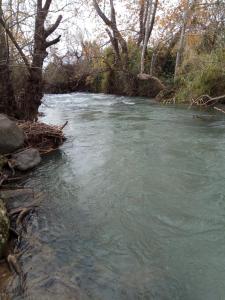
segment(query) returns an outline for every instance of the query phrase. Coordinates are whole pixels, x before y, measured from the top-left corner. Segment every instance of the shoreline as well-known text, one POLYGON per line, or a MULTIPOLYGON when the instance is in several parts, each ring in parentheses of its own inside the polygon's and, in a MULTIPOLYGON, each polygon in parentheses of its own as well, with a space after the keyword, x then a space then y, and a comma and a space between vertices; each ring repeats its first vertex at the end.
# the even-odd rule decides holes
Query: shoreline
POLYGON ((25 275, 19 261, 25 250, 22 248, 23 237, 30 219, 35 213, 40 204, 32 188, 25 188, 23 184, 24 179, 30 176, 30 171, 37 167, 40 163, 42 158, 48 154, 56 150, 63 144, 66 139, 63 133, 63 129, 67 125, 67 121, 63 126, 51 126, 44 123, 36 122, 30 122, 20 121, 16 123, 10 120, 4 115, 4 120, 10 124, 9 132, 15 130, 19 130, 23 131, 24 139, 23 144, 12 152, 2 154, 3 150, 0 144, 0 199, 3 207, 1 211, 4 212, 4 216, 0 216, 5 225, 4 230, 5 235, 1 236, 0 247, 2 244, 0 255, 0 297, 7 297, 7 289, 10 288, 10 282, 14 276, 18 277, 18 288, 24 290, 25 279, 25 275), (27 197, 27 195, 29 199, 26 205, 20 203, 19 200, 27 197))

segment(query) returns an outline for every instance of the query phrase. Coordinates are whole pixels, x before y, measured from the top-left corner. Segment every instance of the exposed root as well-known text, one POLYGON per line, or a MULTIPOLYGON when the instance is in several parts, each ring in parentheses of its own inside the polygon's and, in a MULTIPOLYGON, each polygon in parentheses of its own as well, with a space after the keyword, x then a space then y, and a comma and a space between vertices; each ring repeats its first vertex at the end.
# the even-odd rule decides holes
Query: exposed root
POLYGON ((26 137, 26 141, 25 146, 28 147, 32 147, 38 149, 41 154, 46 154, 51 152, 55 150, 61 145, 62 145, 66 138, 63 132, 64 127, 69 123, 67 122, 62 126, 55 126, 44 124, 45 123, 26 121, 20 121, 19 123, 18 121, 18 125, 25 133, 26 137))
POLYGON ((23 272, 21 267, 19 263, 18 264, 17 256, 12 254, 9 254, 7 257, 7 261, 9 265, 9 267, 11 271, 15 271, 17 275, 21 276, 21 275, 23 272))
POLYGON ((20 212, 17 218, 16 225, 17 223, 17 226, 21 224, 22 224, 23 220, 27 214, 28 214, 34 210, 34 207, 30 207, 26 208, 23 208, 20 212))

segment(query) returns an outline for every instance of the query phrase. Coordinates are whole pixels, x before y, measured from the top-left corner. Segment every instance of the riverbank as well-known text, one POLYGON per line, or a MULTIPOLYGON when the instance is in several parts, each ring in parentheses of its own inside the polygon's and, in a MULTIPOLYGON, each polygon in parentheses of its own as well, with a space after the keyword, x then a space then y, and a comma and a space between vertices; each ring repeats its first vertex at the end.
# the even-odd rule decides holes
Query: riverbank
POLYGON ((56 150, 66 140, 62 130, 67 123, 62 126, 52 126, 38 122, 30 122, 21 121, 17 122, 10 119, 5 115, 0 114, 0 133, 1 137, 0 144, 0 231, 0 257, 1 261, 0 284, 0 295, 2 296, 10 278, 10 274, 15 273, 19 279, 19 288, 23 288, 24 279, 24 274, 19 262, 19 259, 23 253, 21 246, 23 242, 23 235, 26 230, 27 223, 30 218, 39 204, 32 190, 25 188, 20 183, 24 176, 29 178, 29 172, 40 164, 42 157, 56 150), (23 194, 29 196, 30 200, 25 206, 18 202, 18 198, 23 194))

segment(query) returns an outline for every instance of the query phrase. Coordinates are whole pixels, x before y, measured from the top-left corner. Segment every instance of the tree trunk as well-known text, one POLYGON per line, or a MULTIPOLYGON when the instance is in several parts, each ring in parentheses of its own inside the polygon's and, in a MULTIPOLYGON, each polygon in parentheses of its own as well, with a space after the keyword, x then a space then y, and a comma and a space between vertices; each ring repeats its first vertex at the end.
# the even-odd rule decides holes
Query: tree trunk
POLYGON ((156 56, 155 52, 153 52, 152 55, 150 69, 150 75, 153 76, 155 66, 156 58, 157 54, 156 56))
POLYGON ((176 61, 174 75, 174 80, 176 80, 182 63, 183 54, 185 49, 185 36, 187 28, 187 24, 190 19, 195 8, 196 2, 196 0, 192 0, 190 4, 189 5, 189 1, 187 1, 187 5, 184 12, 183 18, 183 22, 181 30, 180 40, 176 58, 176 61))
POLYGON ((118 53, 118 45, 120 45, 122 51, 123 60, 121 60, 123 66, 126 71, 128 67, 128 49, 126 40, 123 37, 117 26, 116 18, 116 14, 113 0, 110 0, 110 11, 111 13, 110 20, 101 9, 99 5, 97 0, 92 0, 94 8, 99 16, 104 22, 112 31, 113 34, 109 33, 109 28, 107 32, 110 37, 111 42, 116 55, 119 59, 120 61, 121 57, 120 53, 118 53))
POLYGON ((142 49, 141 58, 141 68, 140 73, 143 74, 145 70, 145 66, 144 68, 145 62, 145 57, 147 48, 149 32, 150 28, 151 17, 152 11, 152 0, 150 0, 148 4, 147 11, 147 17, 145 29, 145 33, 143 45, 142 49))
POLYGON ((59 16, 54 24, 47 29, 45 29, 45 23, 49 10, 52 0, 46 0, 45 4, 42 8, 42 0, 37 0, 37 11, 35 23, 34 44, 34 49, 32 63, 29 69, 29 73, 27 82, 25 88, 25 94, 21 106, 24 115, 23 117, 24 119, 33 120, 37 120, 39 106, 41 105, 41 101, 43 97, 43 67, 44 59, 48 56, 47 48, 59 42, 61 37, 60 35, 55 39, 51 41, 46 41, 47 37, 51 35, 55 31, 59 25, 62 19, 61 15, 59 16))
POLYGON ((185 40, 186 24, 187 12, 185 12, 184 21, 181 31, 180 41, 179 46, 176 57, 176 62, 175 67, 174 78, 176 81, 177 76, 179 72, 179 69, 181 65, 183 53, 185 46, 185 40))
POLYGON ((145 71, 145 60, 147 52, 147 46, 152 33, 155 21, 156 14, 158 5, 158 0, 154 0, 156 1, 153 4, 153 0, 148 0, 146 4, 146 9, 145 13, 146 17, 144 21, 144 31, 142 28, 142 32, 144 32, 143 43, 141 57, 141 61, 140 74, 143 74, 145 71))
MULTIPOLYGON (((6 39, 6 35, 4 27, 0 24, 0 113, 4 113, 11 116, 15 116, 15 101, 13 88, 11 79, 10 74, 9 63, 8 58, 9 60, 9 51, 6 39)), ((0 19, 3 18, 2 4, 2 0, 0 0, 0 19)))

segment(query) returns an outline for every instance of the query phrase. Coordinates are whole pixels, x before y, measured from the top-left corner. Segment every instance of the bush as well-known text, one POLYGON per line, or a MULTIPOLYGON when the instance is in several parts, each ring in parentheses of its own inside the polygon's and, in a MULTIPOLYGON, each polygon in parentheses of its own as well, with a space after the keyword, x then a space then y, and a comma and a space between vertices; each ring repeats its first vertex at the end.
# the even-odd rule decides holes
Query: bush
POLYGON ((176 84, 179 88, 176 94, 176 100, 179 102, 183 102, 190 101, 204 94, 211 96, 218 96, 225 93, 225 50, 218 50, 210 54, 196 54, 192 56, 187 60, 183 64, 180 76, 177 80, 176 84))

